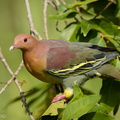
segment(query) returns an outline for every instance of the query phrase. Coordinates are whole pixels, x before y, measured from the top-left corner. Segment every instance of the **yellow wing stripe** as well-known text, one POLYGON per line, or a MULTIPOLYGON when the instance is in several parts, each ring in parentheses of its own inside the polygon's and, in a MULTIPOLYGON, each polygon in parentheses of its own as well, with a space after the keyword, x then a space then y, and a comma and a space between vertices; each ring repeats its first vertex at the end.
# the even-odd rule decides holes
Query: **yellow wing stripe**
POLYGON ((84 62, 77 64, 73 66, 71 66, 68 68, 54 69, 48 70, 49 73, 54 75, 57 76, 62 77, 75 76, 86 73, 87 72, 98 67, 102 65, 102 62, 103 64, 105 60, 106 62, 106 58, 107 59, 105 55, 103 56, 102 54, 101 59, 99 56, 95 55, 94 54, 93 59, 92 57, 90 61, 90 58, 88 61, 86 57, 86 62, 84 62))
MULTIPOLYGON (((54 74, 61 73, 59 72, 64 72, 73 71, 89 63, 92 63, 90 64, 94 63, 93 66, 94 67, 98 65, 107 58, 105 56, 104 58, 98 59, 95 61, 91 61, 83 63, 79 63, 81 64, 75 66, 71 68, 64 69, 58 70, 53 70, 54 72, 54 74)), ((89 68, 84 68, 82 69, 87 69, 92 67, 87 67, 89 68)))

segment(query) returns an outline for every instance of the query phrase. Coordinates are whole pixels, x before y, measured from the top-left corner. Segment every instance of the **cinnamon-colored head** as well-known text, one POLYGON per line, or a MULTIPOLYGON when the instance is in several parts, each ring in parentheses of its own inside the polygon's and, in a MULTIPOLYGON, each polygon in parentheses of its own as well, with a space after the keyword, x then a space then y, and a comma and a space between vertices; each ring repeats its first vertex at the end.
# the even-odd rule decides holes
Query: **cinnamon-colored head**
POLYGON ((10 50, 17 49, 21 49, 22 51, 26 50, 24 51, 28 51, 32 49, 33 47, 34 49, 35 43, 36 45, 38 41, 32 36, 28 34, 20 34, 16 36, 14 40, 14 44, 10 47, 10 50))

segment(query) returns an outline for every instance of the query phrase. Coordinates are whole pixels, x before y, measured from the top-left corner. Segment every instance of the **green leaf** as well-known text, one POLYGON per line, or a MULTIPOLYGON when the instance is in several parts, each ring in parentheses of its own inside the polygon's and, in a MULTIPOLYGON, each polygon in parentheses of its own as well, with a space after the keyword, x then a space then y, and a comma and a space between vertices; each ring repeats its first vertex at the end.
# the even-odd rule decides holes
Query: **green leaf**
POLYGON ((78 96, 79 93, 79 97, 80 96, 83 96, 83 93, 78 85, 74 85, 73 89, 74 93, 74 96, 72 97, 74 97, 78 96))
POLYGON ((113 111, 113 115, 117 115, 115 114, 119 111, 119 107, 120 105, 118 104, 117 104, 114 109, 113 111))
POLYGON ((62 120, 68 120, 76 118, 78 118, 83 115, 85 114, 94 107, 96 103, 100 100, 100 96, 96 95, 88 95, 90 96, 85 96, 69 104, 66 108, 63 113, 62 120))
POLYGON ((74 24, 71 24, 65 28, 62 32, 60 36, 60 39, 70 41, 75 41, 76 39, 77 34, 80 27, 80 25, 78 24, 72 23, 74 24))
POLYGON ((120 70, 120 60, 118 56, 116 59, 115 58, 113 62, 112 60, 113 65, 118 69, 120 70))
POLYGON ((81 9, 80 13, 81 11, 81 15, 83 19, 84 20, 88 20, 86 21, 91 20, 95 17, 96 14, 94 12, 90 12, 87 10, 81 9))
POLYGON ((86 37, 89 31, 93 29, 99 31, 97 34, 97 36, 91 39, 90 42, 96 44, 101 45, 99 46, 104 46, 105 48, 106 44, 106 43, 103 37, 102 38, 100 34, 103 34, 105 37, 106 38, 116 47, 116 49, 120 50, 120 49, 119 45, 120 46, 118 41, 114 40, 114 36, 117 34, 118 37, 119 35, 117 27, 110 23, 106 23, 106 21, 102 20, 104 21, 100 22, 100 25, 97 25, 97 24, 93 22, 89 22, 85 20, 82 20, 81 23, 81 33, 83 33, 83 36, 86 37))
POLYGON ((117 120, 115 118, 107 114, 101 113, 102 112, 97 112, 94 116, 92 120, 117 120))
POLYGON ((105 32, 113 38, 115 35, 115 30, 112 23, 108 21, 102 20, 101 21, 99 24, 99 25, 104 31, 105 32))
POLYGON ((94 116, 92 120, 117 120, 115 118, 109 115, 99 112, 97 112, 94 116))
POLYGON ((72 100, 70 102, 71 104, 74 100, 75 101, 81 98, 82 96, 83 98, 83 93, 78 85, 74 85, 73 92, 74 90, 74 94, 72 100))
POLYGON ((79 120, 117 120, 115 118, 107 114, 100 112, 96 112, 98 113, 90 113, 85 115, 78 119, 79 120))
POLYGON ((102 32, 106 39, 107 39, 115 46, 118 51, 120 51, 120 41, 119 43, 120 39, 119 41, 117 40, 115 40, 115 39, 120 37, 120 33, 119 35, 120 31, 117 26, 116 26, 110 22, 102 20, 100 21, 102 22, 100 22, 98 30, 100 30, 101 34, 102 32))
MULTIPOLYGON (((98 30, 96 31, 100 31, 100 33, 102 33, 106 39, 110 41, 119 52, 120 52, 120 40, 114 40, 117 38, 114 36, 119 36, 120 33, 118 27, 113 24, 110 22, 103 20, 101 20, 99 24, 100 25, 93 25, 93 29, 98 30)), ((97 22, 96 24, 98 24, 97 22)))
POLYGON ((58 12, 61 13, 62 13, 67 10, 67 5, 61 4, 58 6, 58 12))
POLYGON ((89 22, 85 20, 82 20, 81 23, 81 34, 82 32, 85 37, 92 28, 91 24, 89 24, 89 22))
POLYGON ((76 15, 78 11, 74 9, 69 9, 71 10, 68 10, 62 13, 57 14, 59 15, 49 16, 49 18, 57 20, 63 20, 72 19, 72 18, 76 16, 74 15, 76 15))
POLYGON ((89 113, 94 112, 100 112, 107 113, 107 110, 104 105, 100 104, 97 103, 89 112, 89 113))
POLYGON ((75 2, 68 6, 70 7, 67 8, 71 9, 72 8, 76 8, 74 7, 85 5, 96 1, 98 0, 84 0, 86 1, 76 2, 75 2))
POLYGON ((65 105, 64 100, 60 100, 62 101, 58 101, 56 102, 51 104, 47 110, 46 110, 42 116, 48 116, 46 115, 54 116, 58 115, 58 109, 61 108, 65 108, 66 107, 66 103, 65 105))
POLYGON ((108 80, 103 80, 103 85, 101 89, 100 93, 102 97, 101 98, 100 104, 101 104, 106 107, 108 113, 112 110, 113 110, 116 105, 120 103, 120 82, 118 81, 113 80, 109 78, 108 80))
POLYGON ((116 16, 119 17, 120 17, 120 0, 117 0, 117 12, 116 16))
POLYGON ((96 37, 92 38, 89 42, 95 44, 100 45, 98 46, 106 47, 106 43, 104 39, 103 40, 103 36, 102 38, 99 32, 98 32, 96 37))

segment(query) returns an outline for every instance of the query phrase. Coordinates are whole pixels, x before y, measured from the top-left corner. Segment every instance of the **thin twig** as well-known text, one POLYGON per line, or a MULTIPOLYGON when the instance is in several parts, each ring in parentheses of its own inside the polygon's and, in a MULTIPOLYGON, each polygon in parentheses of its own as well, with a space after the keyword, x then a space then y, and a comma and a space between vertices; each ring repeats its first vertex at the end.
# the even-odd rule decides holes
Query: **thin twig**
POLYGON ((13 81, 14 77, 14 75, 5 85, 0 91, 0 94, 2 94, 11 83, 13 81))
POLYGON ((44 22, 44 32, 47 40, 49 38, 48 35, 47 22, 47 3, 48 5, 47 0, 44 0, 44 7, 43 14, 44 18, 43 16, 44 22))
POLYGON ((26 100, 24 96, 24 93, 21 88, 19 84, 17 79, 14 79, 15 82, 17 87, 18 87, 19 91, 20 91, 20 95, 24 106, 31 119, 31 120, 35 120, 32 115, 32 112, 30 111, 26 102, 26 100))
POLYGON ((6 68, 9 72, 11 75, 12 73, 12 72, 9 66, 6 61, 6 60, 3 55, 0 47, 0 59, 4 64, 6 68))
POLYGON ((8 71, 12 77, 11 78, 6 84, 0 91, 0 94, 2 94, 10 84, 13 80, 14 80, 14 81, 18 88, 20 92, 20 95, 22 99, 23 104, 31 119, 31 120, 35 120, 32 115, 32 114, 29 109, 26 102, 23 92, 21 88, 17 79, 16 78, 17 75, 21 69, 23 65, 23 61, 22 60, 18 68, 14 74, 11 69, 6 61, 6 60, 3 55, 1 51, 1 48, 0 50, 0 59, 3 63, 8 71))
POLYGON ((25 5, 27 10, 27 14, 30 27, 30 31, 31 35, 34 35, 32 36, 36 35, 40 41, 41 39, 42 41, 42 38, 35 28, 33 22, 31 13, 30 8, 29 1, 27 0, 25 0, 25 5))
POLYGON ((115 0, 111 0, 100 12, 93 18, 95 19, 105 11, 115 0))
POLYGON ((60 1, 65 5, 66 5, 66 2, 63 0, 60 1))
POLYGON ((48 4, 50 4, 53 8, 57 10, 57 8, 56 4, 52 1, 48 0, 48 4))
POLYGON ((0 82, 0 84, 8 84, 5 82, 0 82))
POLYGON ((58 32, 62 32, 63 31, 59 30, 58 26, 59 22, 57 20, 56 25, 56 29, 58 32))
POLYGON ((1 51, 1 48, 0 50, 0 59, 3 63, 6 68, 12 77, 11 78, 6 84, 0 91, 0 93, 1 95, 10 84, 13 80, 14 78, 15 80, 15 78, 19 72, 21 68, 23 65, 23 61, 21 62, 18 68, 14 74, 11 69, 6 61, 6 60, 3 55, 1 51))
MULTIPOLYGON (((79 19, 75 17, 73 18, 78 22, 82 21, 81 20, 81 15, 79 7, 76 7, 77 12, 78 10, 78 14, 80 17, 80 19, 79 19)), ((75 0, 74 0, 74 2, 78 2, 75 0)))
POLYGON ((60 4, 59 0, 55 0, 58 7, 60 4))

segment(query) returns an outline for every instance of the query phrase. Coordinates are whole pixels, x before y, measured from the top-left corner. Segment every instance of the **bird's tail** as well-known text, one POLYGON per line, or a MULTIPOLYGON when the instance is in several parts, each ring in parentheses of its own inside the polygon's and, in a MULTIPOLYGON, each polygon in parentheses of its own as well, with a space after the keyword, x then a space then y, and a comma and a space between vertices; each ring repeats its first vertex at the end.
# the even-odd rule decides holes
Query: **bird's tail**
POLYGON ((120 80, 120 71, 113 66, 114 65, 109 64, 105 64, 102 66, 97 70, 101 75, 106 76, 112 77, 116 79, 120 80))

